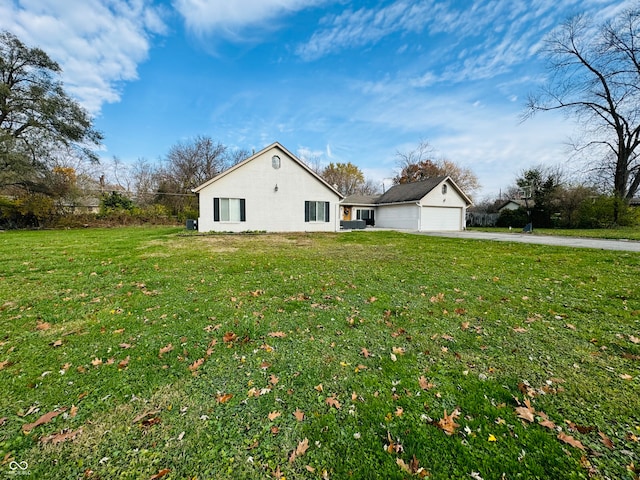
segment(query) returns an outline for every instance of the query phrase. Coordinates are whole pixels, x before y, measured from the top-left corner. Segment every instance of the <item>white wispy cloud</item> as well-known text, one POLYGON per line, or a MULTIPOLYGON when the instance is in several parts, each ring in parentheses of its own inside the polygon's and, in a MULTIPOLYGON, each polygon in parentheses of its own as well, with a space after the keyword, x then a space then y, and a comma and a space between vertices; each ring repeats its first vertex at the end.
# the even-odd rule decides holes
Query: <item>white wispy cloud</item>
MULTIPOLYGON (((508 2, 492 0, 477 0, 473 2, 395 0, 386 6, 366 7, 358 9, 348 9, 337 15, 328 15, 320 23, 320 28, 312 34, 307 42, 298 46, 296 52, 303 60, 310 61, 349 50, 371 46, 394 34, 421 34, 421 43, 428 45, 431 63, 435 64, 446 57, 448 66, 445 71, 438 72, 428 71, 414 79, 415 86, 428 86, 438 81, 447 83, 488 78, 507 72, 513 65, 525 62, 536 53, 543 35, 555 25, 559 16, 569 16, 583 11, 590 12, 602 10, 602 2, 598 0, 566 0, 560 4, 555 0, 512 0, 508 2), (429 40, 442 35, 447 39, 429 47, 429 40)), ((610 16, 621 9, 630 6, 634 0, 624 0, 618 5, 605 9, 598 17, 610 16)))
POLYGON ((57 0, 11 0, 0 5, 0 29, 8 30, 30 47, 40 47, 59 63, 63 71, 62 77, 67 91, 73 96, 91 113, 98 114, 103 104, 119 101, 123 82, 137 80, 137 66, 147 58, 152 35, 166 32, 162 10, 145 0, 84 0, 80 3, 57 0))
POLYGON ((183 18, 188 29, 199 35, 206 34, 218 35, 235 40, 242 40, 249 34, 245 28, 259 26, 266 28, 271 27, 278 17, 292 13, 327 2, 327 0, 174 0, 173 5, 183 18))

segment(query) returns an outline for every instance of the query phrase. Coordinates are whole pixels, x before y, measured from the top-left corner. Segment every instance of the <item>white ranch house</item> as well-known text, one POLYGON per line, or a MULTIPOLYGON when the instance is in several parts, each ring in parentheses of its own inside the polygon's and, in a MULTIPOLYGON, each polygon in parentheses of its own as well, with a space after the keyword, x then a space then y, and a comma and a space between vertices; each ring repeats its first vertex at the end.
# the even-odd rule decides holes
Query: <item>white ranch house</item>
POLYGON ((425 231, 448 230, 462 230, 465 226, 466 209, 472 202, 449 177, 440 177, 421 182, 394 186, 381 196, 372 197, 354 196, 345 198, 304 163, 280 144, 276 142, 192 190, 199 196, 199 215, 197 226, 199 232, 237 232, 256 231, 279 232, 332 232, 339 231, 343 222, 362 220, 369 225, 384 228, 425 231))
POLYGON ((344 197, 300 160, 281 145, 276 142, 227 170, 193 190, 199 197, 198 232, 216 231, 224 232, 265 231, 272 232, 339 231, 339 203, 344 197))

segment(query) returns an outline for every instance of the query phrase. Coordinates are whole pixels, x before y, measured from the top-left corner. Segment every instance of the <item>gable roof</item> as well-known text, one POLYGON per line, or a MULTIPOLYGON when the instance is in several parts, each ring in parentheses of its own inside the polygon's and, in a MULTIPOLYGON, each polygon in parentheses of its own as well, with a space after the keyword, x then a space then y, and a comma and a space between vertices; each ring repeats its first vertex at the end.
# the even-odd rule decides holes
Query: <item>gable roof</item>
POLYGON ((309 174, 342 199, 344 198, 344 196, 309 167, 278 142, 275 142, 270 145, 255 153, 249 157, 226 170, 199 186, 193 189, 192 192, 196 193, 220 179, 241 168, 248 163, 249 163, 264 153, 274 148, 278 149, 296 163, 309 174))
POLYGON ((379 205, 384 204, 401 203, 416 202, 420 200, 430 192, 443 183, 448 182, 464 200, 469 205, 473 204, 469 198, 457 185, 449 176, 441 176, 427 179, 423 181, 394 185, 374 202, 379 205))

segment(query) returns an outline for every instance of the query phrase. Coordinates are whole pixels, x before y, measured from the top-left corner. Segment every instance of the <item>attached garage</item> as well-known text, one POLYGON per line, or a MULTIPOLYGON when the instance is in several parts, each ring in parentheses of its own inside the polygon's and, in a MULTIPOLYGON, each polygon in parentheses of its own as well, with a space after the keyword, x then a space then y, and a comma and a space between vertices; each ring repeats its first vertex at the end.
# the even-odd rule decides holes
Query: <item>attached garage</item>
POLYGON ((466 217, 463 213, 463 208, 459 207, 443 207, 423 206, 421 209, 421 223, 419 229, 421 231, 460 231, 464 226, 461 221, 466 217))
MULTIPOLYGON (((466 209, 473 203, 460 189, 450 177, 445 176, 412 183, 396 185, 379 197, 368 197, 368 203, 364 203, 364 197, 358 196, 347 197, 341 202, 342 212, 350 212, 354 207, 361 208, 366 207, 375 209, 375 226, 383 228, 425 231, 459 231, 465 228, 466 209)), ((343 215, 342 220, 350 220, 343 215)))

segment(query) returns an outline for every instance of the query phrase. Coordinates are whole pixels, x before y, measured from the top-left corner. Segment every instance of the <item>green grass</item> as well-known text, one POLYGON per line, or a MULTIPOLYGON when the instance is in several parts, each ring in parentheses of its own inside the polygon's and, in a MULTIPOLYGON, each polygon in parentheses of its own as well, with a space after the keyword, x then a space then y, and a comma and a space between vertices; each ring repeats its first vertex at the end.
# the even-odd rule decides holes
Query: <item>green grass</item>
MULTIPOLYGON (((534 234, 539 235, 548 235, 592 238, 613 239, 640 240, 640 227, 624 227, 596 229, 566 229, 536 228, 534 227, 534 234)), ((508 228, 494 227, 473 227, 469 229, 472 230, 501 233, 521 233, 521 229, 512 229, 510 232, 508 228)))
POLYGON ((1 233, 0 238, 0 473, 10 475, 27 462, 30 478, 138 479, 164 473, 163 479, 204 478, 411 478, 397 460, 409 465, 414 456, 427 479, 470 478, 473 472, 485 479, 637 478, 640 429, 640 254, 416 236, 391 232, 260 235, 184 235, 176 228, 125 228, 98 230, 1 233), (447 435, 437 422, 458 408, 460 415, 452 435, 447 435), (25 434, 24 427, 46 413, 67 410, 25 434), (517 416, 526 398, 535 411, 532 423, 517 416), (565 443, 563 433, 582 443, 565 443))

